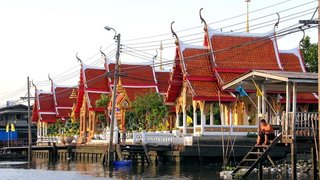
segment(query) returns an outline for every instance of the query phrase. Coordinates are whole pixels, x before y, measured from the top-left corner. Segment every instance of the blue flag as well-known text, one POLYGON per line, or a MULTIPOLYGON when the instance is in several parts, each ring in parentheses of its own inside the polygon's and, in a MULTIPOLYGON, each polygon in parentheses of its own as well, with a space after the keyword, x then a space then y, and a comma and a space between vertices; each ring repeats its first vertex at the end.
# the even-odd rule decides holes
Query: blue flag
POLYGON ((239 93, 240 97, 247 96, 249 95, 247 93, 241 85, 239 85, 236 89, 237 92, 239 93))

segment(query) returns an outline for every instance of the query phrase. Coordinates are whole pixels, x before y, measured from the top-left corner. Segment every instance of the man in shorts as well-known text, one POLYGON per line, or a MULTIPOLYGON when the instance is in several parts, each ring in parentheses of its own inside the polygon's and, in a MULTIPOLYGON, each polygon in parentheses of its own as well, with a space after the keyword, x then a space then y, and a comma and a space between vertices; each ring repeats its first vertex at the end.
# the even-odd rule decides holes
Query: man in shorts
POLYGON ((268 145, 270 140, 273 140, 275 137, 274 130, 272 126, 270 124, 266 123, 265 119, 262 119, 260 122, 259 135, 258 133, 257 144, 255 145, 261 145, 262 143, 266 145, 268 145))

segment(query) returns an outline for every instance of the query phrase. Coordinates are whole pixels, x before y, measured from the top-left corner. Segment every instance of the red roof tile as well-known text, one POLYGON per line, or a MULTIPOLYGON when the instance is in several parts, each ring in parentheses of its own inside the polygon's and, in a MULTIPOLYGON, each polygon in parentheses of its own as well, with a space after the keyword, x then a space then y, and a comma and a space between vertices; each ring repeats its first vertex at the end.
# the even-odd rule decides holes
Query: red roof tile
POLYGON ((75 102, 76 104, 76 98, 69 98, 73 90, 73 89, 77 90, 77 88, 67 87, 56 87, 54 90, 56 103, 57 103, 56 107, 72 107, 75 102))
POLYGON ((39 104, 40 112, 55 112, 54 101, 53 94, 49 93, 51 94, 44 93, 40 93, 38 96, 39 100, 39 104))
POLYGON ((206 49, 192 49, 188 48, 183 51, 184 61, 185 66, 188 76, 192 76, 213 77, 212 66, 210 61, 208 52, 210 52, 206 49))
POLYGON ((219 87, 216 81, 189 81, 191 86, 192 86, 193 97, 194 100, 201 100, 214 101, 218 101, 220 97, 221 102, 222 101, 234 101, 235 99, 230 93, 223 91, 225 92, 221 92, 219 87))
POLYGON ((179 52, 178 54, 179 49, 177 47, 176 49, 175 62, 173 66, 173 69, 172 74, 170 78, 169 85, 167 93, 166 102, 175 102, 176 98, 179 96, 182 86, 183 78, 182 71, 180 65, 181 62, 180 61, 179 52))
POLYGON ((41 114, 41 122, 54 123, 56 122, 56 118, 57 119, 55 114, 41 114))
MULTIPOLYGON (((154 86, 156 85, 155 81, 153 68, 149 65, 137 65, 125 64, 121 64, 121 68, 120 72, 125 75, 120 77, 123 85, 132 86, 154 86)), ((109 72, 113 72, 115 67, 115 64, 112 64, 112 63, 108 65, 109 72)), ((112 84, 113 82, 113 76, 112 78, 112 84)))
POLYGON ((83 83, 86 83, 87 87, 86 89, 98 91, 109 91, 108 85, 108 81, 106 75, 106 70, 102 69, 98 69, 86 68, 85 71, 85 82, 83 83))
POLYGON ((130 101, 134 101, 137 96, 140 96, 146 94, 150 92, 156 92, 156 89, 154 88, 130 88, 126 87, 124 88, 128 96, 130 101))
POLYGON ((101 97, 101 93, 93 93, 89 92, 88 94, 90 101, 91 108, 96 108, 96 101, 100 99, 101 97))
POLYGON ((302 72, 303 72, 303 70, 300 63, 299 56, 298 58, 295 54, 291 53, 280 53, 281 62, 283 67, 285 71, 302 72))
POLYGON ((160 93, 167 93, 168 88, 169 84, 170 76, 170 72, 160 71, 162 72, 155 72, 157 81, 158 88, 160 93))
POLYGON ((71 109, 57 109, 57 117, 65 118, 69 118, 71 114, 71 109))
POLYGON ((213 35, 211 38, 211 42, 214 53, 216 65, 220 68, 225 68, 248 69, 252 69, 279 70, 280 68, 278 64, 277 53, 279 52, 275 52, 275 46, 272 40, 261 37, 236 36, 232 35, 213 35))

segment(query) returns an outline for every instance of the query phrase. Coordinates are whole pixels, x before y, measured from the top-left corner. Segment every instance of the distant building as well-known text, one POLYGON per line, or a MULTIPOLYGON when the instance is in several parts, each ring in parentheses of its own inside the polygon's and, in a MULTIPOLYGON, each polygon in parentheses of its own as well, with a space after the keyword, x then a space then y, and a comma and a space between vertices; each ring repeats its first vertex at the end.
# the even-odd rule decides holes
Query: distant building
MULTIPOLYGON (((11 140, 19 139, 28 138, 28 111, 27 113, 28 108, 26 105, 20 104, 8 104, 6 107, 0 108, 0 140, 8 140, 8 136, 11 140), (9 125, 9 132, 10 133, 6 132, 6 127, 8 123, 9 125), (14 131, 11 130, 14 126, 14 131), (11 123, 13 126, 12 128, 11 123)), ((33 137, 36 137, 36 126, 32 125, 32 131, 33 137)))

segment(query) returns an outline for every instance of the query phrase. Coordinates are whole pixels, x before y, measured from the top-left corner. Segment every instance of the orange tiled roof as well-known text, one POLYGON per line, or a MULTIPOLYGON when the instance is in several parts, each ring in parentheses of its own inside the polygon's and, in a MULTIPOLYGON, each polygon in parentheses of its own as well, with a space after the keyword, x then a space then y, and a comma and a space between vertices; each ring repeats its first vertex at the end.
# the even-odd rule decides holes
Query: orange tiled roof
POLYGON ((193 98, 195 100, 201 100, 214 101, 218 101, 220 96, 220 100, 223 101, 234 101, 235 99, 231 94, 225 91, 222 92, 219 87, 217 81, 189 81, 191 86, 192 86, 193 98))
POLYGON ((142 95, 146 94, 150 92, 156 92, 156 88, 134 88, 124 87, 125 90, 129 98, 129 99, 131 102, 135 100, 136 97, 142 95))
POLYGON ((215 34, 211 36, 211 40, 212 48, 214 51, 215 62, 219 68, 225 68, 248 69, 255 69, 276 70, 280 69, 279 63, 278 52, 276 52, 276 47, 272 40, 265 37, 228 35, 215 34))
POLYGON ((298 58, 295 54, 291 53, 280 53, 281 62, 283 67, 285 71, 302 72, 304 71, 304 67, 301 66, 299 56, 298 58))
POLYGON ((208 51, 207 49, 196 49, 186 48, 183 52, 184 62, 187 74, 189 75, 187 76, 213 77, 212 66, 210 62, 208 51))

